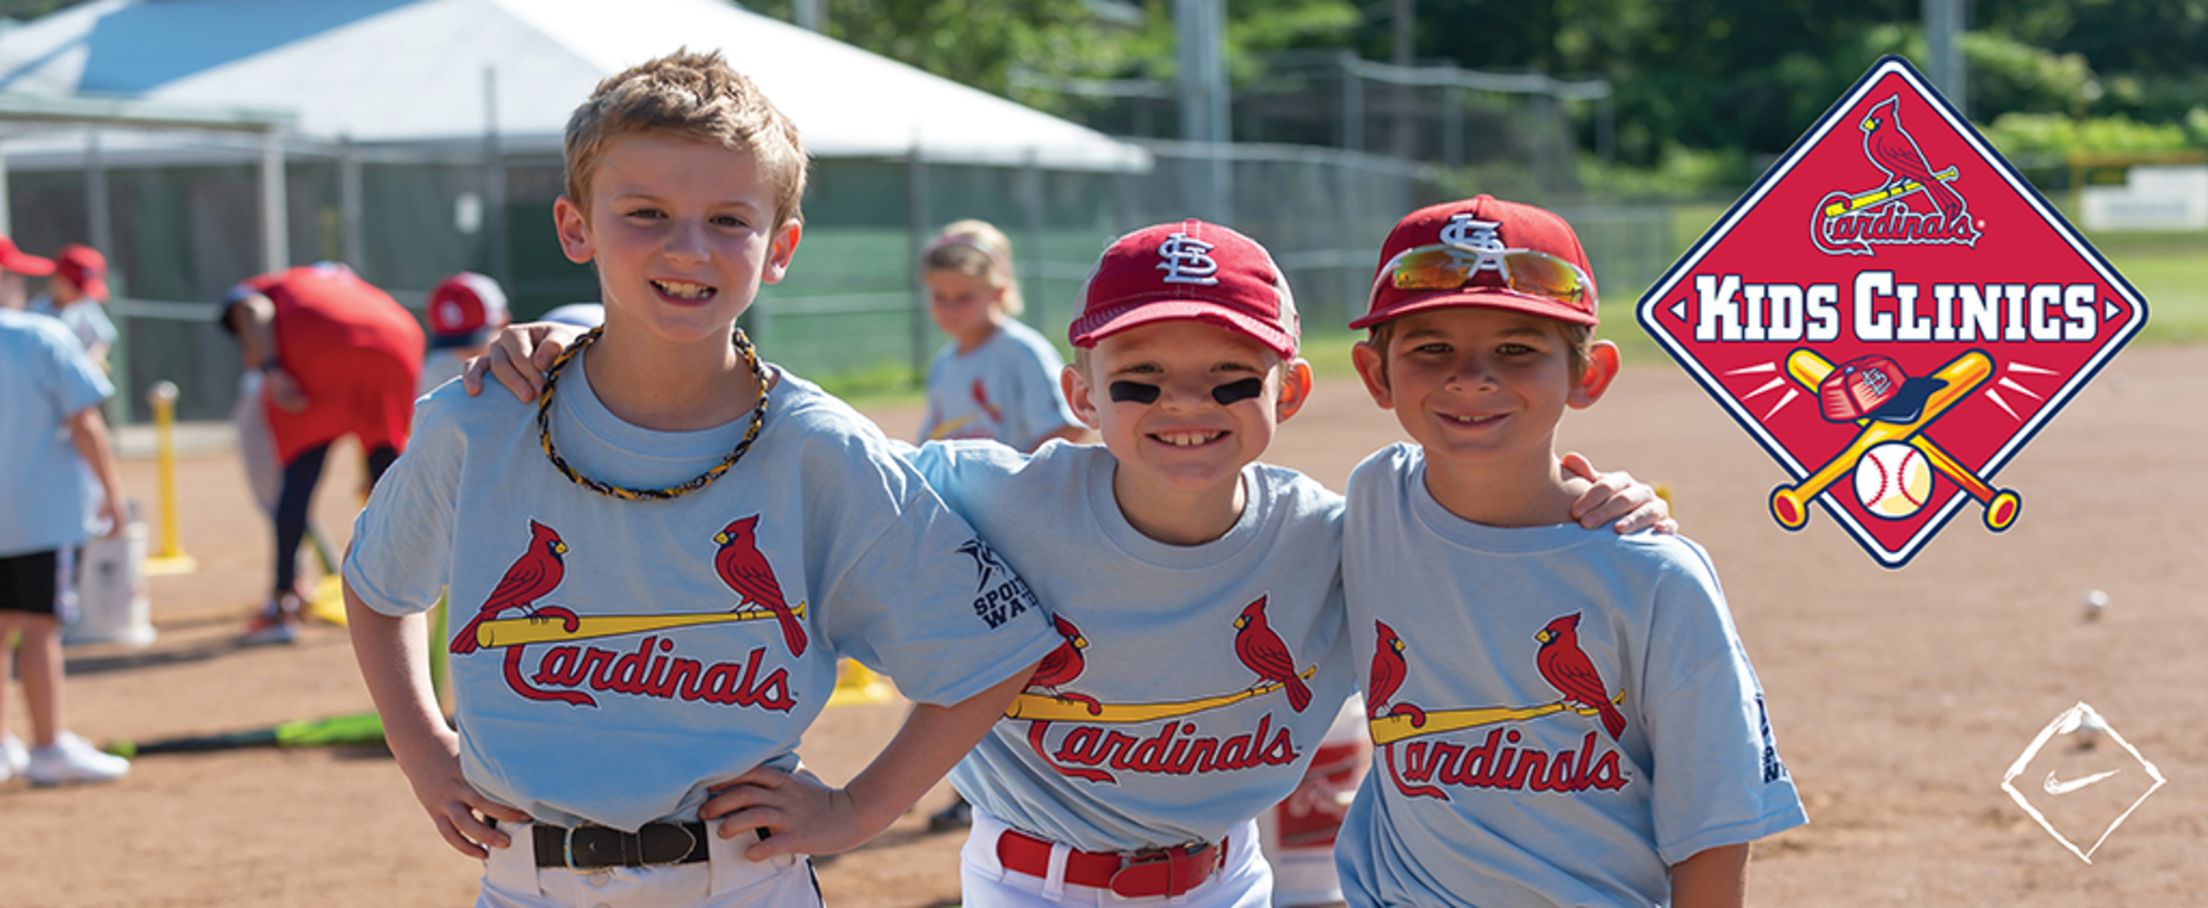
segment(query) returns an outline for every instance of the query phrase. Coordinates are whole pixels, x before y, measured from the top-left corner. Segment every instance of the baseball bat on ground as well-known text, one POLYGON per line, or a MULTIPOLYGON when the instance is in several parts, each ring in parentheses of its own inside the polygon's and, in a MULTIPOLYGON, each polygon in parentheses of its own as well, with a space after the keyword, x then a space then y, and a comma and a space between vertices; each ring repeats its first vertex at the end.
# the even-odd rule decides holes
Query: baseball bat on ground
POLYGON ((266 727, 211 735, 171 737, 141 742, 124 739, 110 741, 103 749, 110 753, 132 758, 149 755, 204 752, 259 747, 314 747, 382 743, 383 731, 378 714, 370 711, 323 718, 292 721, 266 727))

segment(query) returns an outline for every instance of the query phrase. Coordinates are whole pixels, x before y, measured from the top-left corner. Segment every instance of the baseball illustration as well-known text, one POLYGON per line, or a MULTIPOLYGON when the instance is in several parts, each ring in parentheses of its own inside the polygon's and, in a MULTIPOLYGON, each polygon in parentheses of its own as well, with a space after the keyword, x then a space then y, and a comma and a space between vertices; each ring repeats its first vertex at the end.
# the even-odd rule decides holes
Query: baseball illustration
POLYGON ((1854 475, 1855 492, 1860 503, 1872 514, 1887 519, 1904 519, 1917 513, 1929 501, 1932 480, 1929 464, 1919 451, 1906 442, 1886 442, 1870 448, 1857 463, 1854 475))

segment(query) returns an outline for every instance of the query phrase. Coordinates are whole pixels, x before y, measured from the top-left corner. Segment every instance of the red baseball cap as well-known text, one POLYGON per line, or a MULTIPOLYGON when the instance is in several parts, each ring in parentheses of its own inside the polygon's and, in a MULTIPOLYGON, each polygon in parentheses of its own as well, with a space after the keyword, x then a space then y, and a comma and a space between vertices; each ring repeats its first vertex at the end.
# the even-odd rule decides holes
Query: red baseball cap
POLYGON ((8 237, 0 234, 0 271, 10 272, 33 277, 44 277, 54 273, 55 265, 53 260, 33 255, 23 251, 8 237))
POLYGON ((505 294, 494 279, 473 272, 463 272, 447 278, 433 289, 428 299, 428 316, 432 332, 443 346, 457 346, 481 343, 494 325, 508 311, 505 294))
POLYGON ((107 264, 105 257, 94 248, 80 244, 67 244, 59 250, 54 260, 56 273, 76 286, 84 295, 97 300, 105 300, 110 292, 106 282, 107 264))
POLYGON ((1909 378, 1895 360, 1884 355, 1870 354, 1843 363, 1829 374, 1818 387, 1823 417, 1831 422, 1849 422, 1865 418, 1892 423, 1910 423, 1917 419, 1930 395, 1946 386, 1946 380, 1931 377, 1909 378))
POLYGON ((1083 288, 1083 312, 1069 325, 1069 342, 1076 347, 1093 347, 1100 339, 1143 325, 1172 320, 1196 320, 1217 324, 1253 338, 1284 357, 1294 357, 1300 340, 1300 319, 1286 278, 1263 245, 1230 228, 1194 219, 1149 226, 1118 238, 1102 255, 1083 288))
POLYGON ((1365 314, 1348 325, 1360 329, 1417 312, 1450 307, 1480 307, 1512 310, 1588 326, 1598 324, 1596 289, 1591 268, 1576 233, 1563 218, 1547 210, 1482 194, 1473 198, 1434 205, 1415 211, 1398 222, 1384 242, 1365 314))

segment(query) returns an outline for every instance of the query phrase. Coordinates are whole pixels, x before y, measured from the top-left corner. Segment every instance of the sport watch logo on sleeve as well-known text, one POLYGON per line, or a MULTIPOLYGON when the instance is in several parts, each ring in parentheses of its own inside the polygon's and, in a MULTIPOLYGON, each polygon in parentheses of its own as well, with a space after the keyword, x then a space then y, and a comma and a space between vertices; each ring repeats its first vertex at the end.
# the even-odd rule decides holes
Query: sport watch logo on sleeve
POLYGON ((1995 475, 2144 327, 2147 303, 1903 58, 1882 58, 1640 299, 1640 323, 1783 469, 1787 478, 1768 493, 1769 514, 1786 531, 1807 527, 1814 502, 1884 567, 1901 568, 1955 515, 1972 507, 1986 531, 2005 532, 2022 515, 2022 494, 1994 484, 1995 475))

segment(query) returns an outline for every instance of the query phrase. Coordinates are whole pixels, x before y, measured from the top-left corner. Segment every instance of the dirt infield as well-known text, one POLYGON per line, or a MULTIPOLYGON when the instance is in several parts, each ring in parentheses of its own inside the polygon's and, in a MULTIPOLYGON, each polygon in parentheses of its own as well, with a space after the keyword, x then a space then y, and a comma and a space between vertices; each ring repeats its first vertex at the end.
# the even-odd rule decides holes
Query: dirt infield
MULTIPOLYGON (((2129 351, 1999 477, 2026 501, 2017 526, 1996 538, 1967 510, 1902 573, 1882 571, 1818 510, 1803 533, 1784 534, 1763 510, 1780 470, 1675 368, 1633 367, 1595 411, 1566 419, 1565 442, 1601 464, 1671 485, 1686 532, 1712 551, 1766 690, 1780 749, 1806 800, 1813 824, 1759 845, 1752 873, 1752 903, 1787 906, 2189 904, 2208 886, 2208 868, 2188 861, 2208 824, 2208 662, 2199 655, 2208 642, 2208 560, 2191 526, 2207 508, 2208 380, 2200 347, 2129 351), (2058 845, 1998 787, 2010 763, 2048 720, 2083 699, 2170 779, 2103 843, 2089 867, 2058 845), (2083 621, 2082 597, 2104 589, 2112 602, 2100 621, 2083 621)), ((120 785, 59 791, 0 784, 0 905, 459 905, 472 900, 479 868, 436 838, 389 757, 372 748, 230 753, 143 759, 120 785)), ((341 629, 313 627, 296 647, 240 650, 232 643, 265 578, 268 542, 231 456, 217 453, 181 462, 184 540, 200 571, 151 581, 160 638, 147 649, 71 649, 70 724, 94 740, 226 730, 366 709, 368 702, 341 629)), ((879 842, 821 868, 821 884, 835 905, 929 905, 955 902, 957 836, 927 836, 921 818, 946 795, 941 787, 879 842)), ((1285 430, 1272 457, 1339 488, 1354 463, 1399 432, 1350 382, 1331 381, 1285 430)), ((2016 782, 2088 846, 2141 772, 2107 742, 2057 765, 2066 780, 2122 768, 2098 787, 2056 800, 2031 773, 2016 782)), ((804 758, 832 779, 854 773, 894 729, 899 707, 832 708, 805 741, 804 758)), ((343 542, 359 474, 355 458, 340 457, 320 499, 316 521, 343 542)), ((154 493, 152 461, 128 461, 125 480, 143 501, 154 493)), ((891 433, 910 433, 916 412, 875 413, 891 433)), ((21 697, 10 691, 6 715, 21 729, 21 697)))

